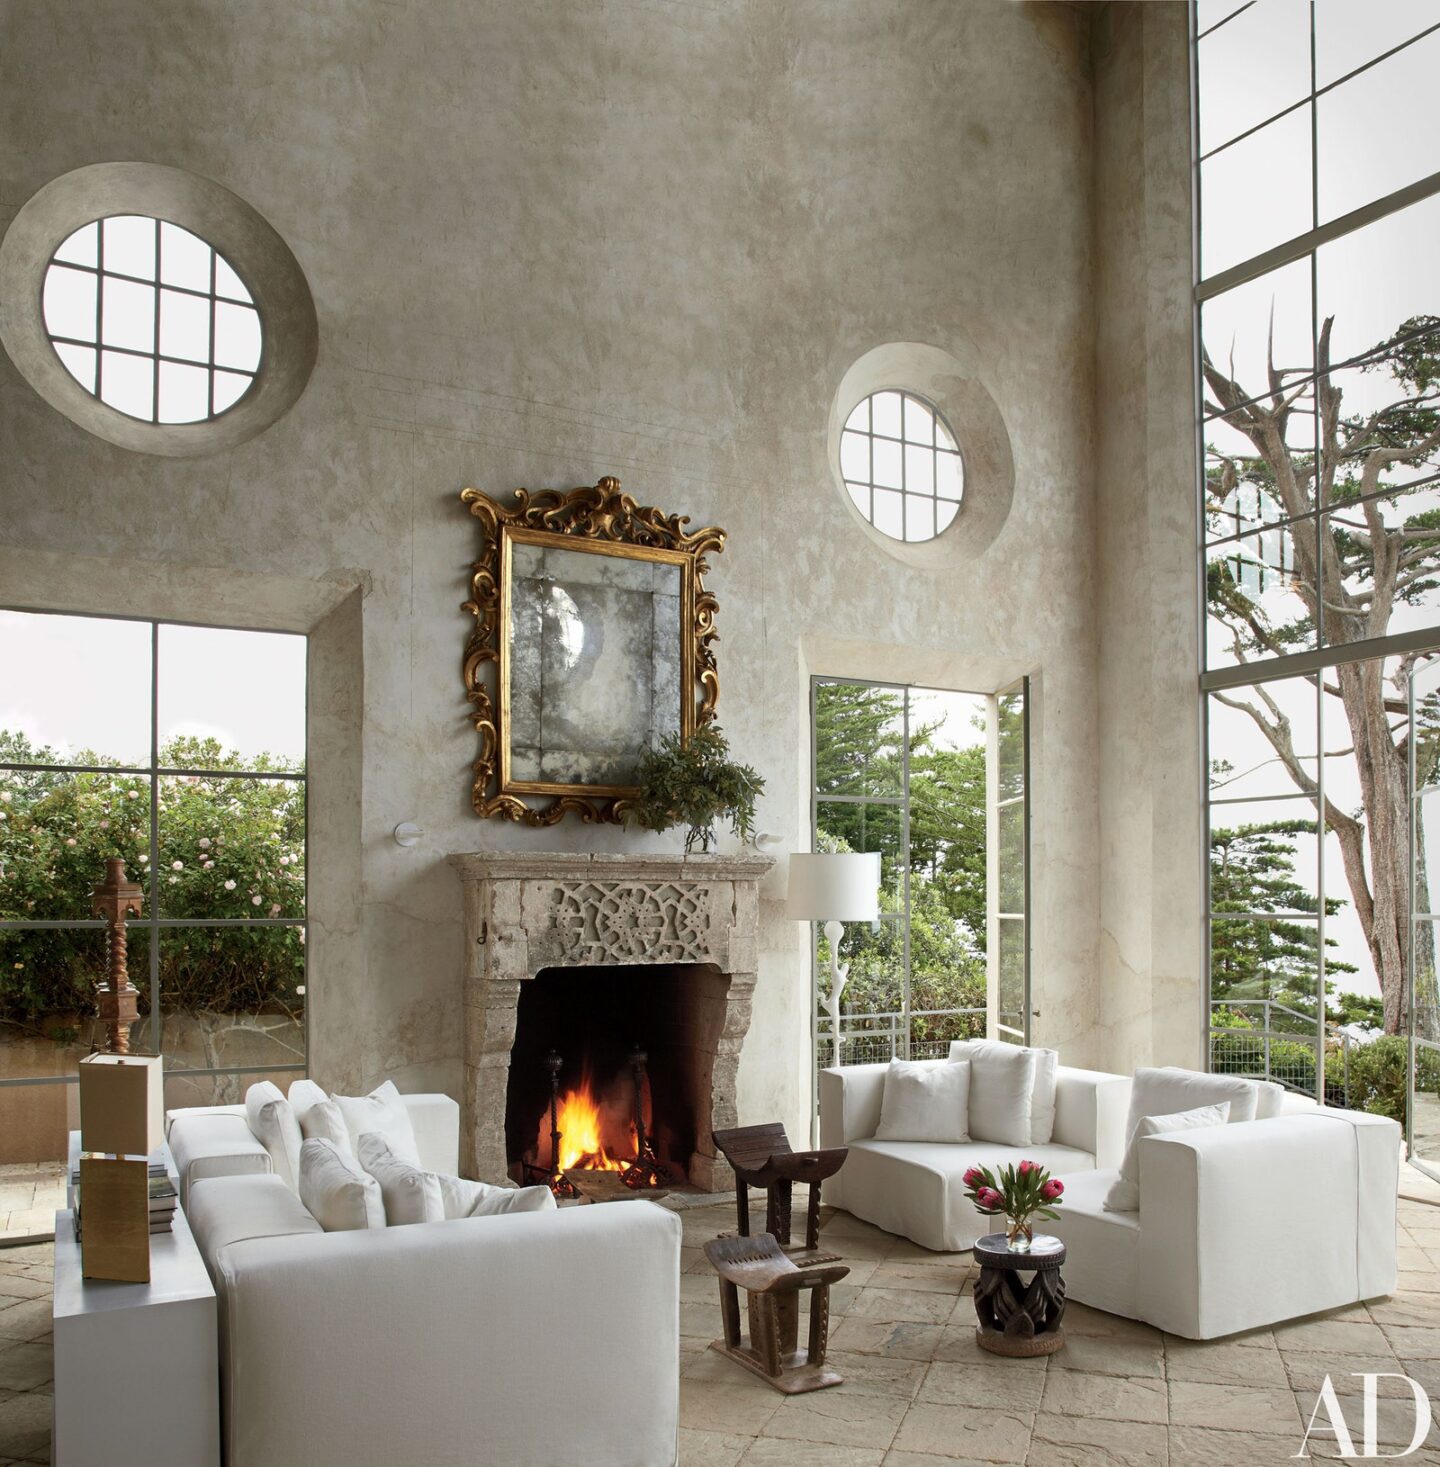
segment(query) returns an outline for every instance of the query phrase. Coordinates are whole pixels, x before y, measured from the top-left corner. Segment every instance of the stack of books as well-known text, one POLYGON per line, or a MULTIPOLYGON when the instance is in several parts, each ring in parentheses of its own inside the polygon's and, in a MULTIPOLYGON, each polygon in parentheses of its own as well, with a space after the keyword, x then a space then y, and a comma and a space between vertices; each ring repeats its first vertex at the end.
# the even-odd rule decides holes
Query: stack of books
MULTIPOLYGON (((178 1198, 174 1179, 167 1169, 163 1154, 155 1154, 148 1159, 149 1230, 151 1234, 171 1231, 178 1198)), ((70 1200, 75 1214, 75 1235, 78 1242, 81 1238, 83 1225, 83 1200, 80 1186, 79 1157, 72 1157, 70 1180, 70 1200)))

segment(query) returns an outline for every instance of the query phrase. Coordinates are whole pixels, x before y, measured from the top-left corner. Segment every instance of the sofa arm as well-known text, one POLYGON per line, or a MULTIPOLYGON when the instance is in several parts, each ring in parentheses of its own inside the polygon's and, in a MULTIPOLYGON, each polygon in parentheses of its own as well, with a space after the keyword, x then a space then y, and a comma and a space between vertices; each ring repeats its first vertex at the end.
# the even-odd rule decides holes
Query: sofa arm
POLYGON ((265 1148, 253 1135, 241 1109, 239 1114, 202 1109, 176 1112, 169 1129, 168 1142, 179 1177, 181 1206, 187 1203, 191 1182, 213 1177, 272 1173, 273 1168, 271 1158, 265 1148))
POLYGON ((1126 1129, 1132 1082, 1128 1077, 1059 1065, 1056 1074, 1056 1112, 1052 1139, 1056 1143, 1093 1153, 1097 1170, 1115 1169, 1121 1165, 1128 1140, 1126 1129))
MULTIPOLYGON (((1363 1236, 1358 1222, 1361 1176, 1355 1128, 1317 1112, 1159 1135, 1142 1140, 1139 1149, 1140 1183, 1138 1297, 1145 1301, 1147 1321, 1186 1338, 1206 1339, 1355 1302, 1362 1297, 1359 1256, 1363 1236)), ((1395 1252, 1392 1225, 1389 1252, 1395 1252)))
POLYGON ((494 1462, 513 1467, 548 1467, 561 1460, 671 1467, 675 1460, 678 1402, 680 1219, 654 1203, 633 1202, 362 1231, 241 1241, 226 1247, 216 1280, 222 1303, 222 1368, 227 1467, 354 1467, 355 1463, 494 1462))
POLYGON ((872 1138, 879 1126, 887 1065, 881 1063, 834 1067, 821 1070, 818 1081, 820 1146, 824 1148, 844 1146, 853 1141, 872 1138))
POLYGON ((443 1094, 404 1094, 402 1098, 414 1129, 421 1164, 424 1169, 449 1175, 457 1175, 459 1166, 459 1135, 460 1113, 457 1101, 443 1094))

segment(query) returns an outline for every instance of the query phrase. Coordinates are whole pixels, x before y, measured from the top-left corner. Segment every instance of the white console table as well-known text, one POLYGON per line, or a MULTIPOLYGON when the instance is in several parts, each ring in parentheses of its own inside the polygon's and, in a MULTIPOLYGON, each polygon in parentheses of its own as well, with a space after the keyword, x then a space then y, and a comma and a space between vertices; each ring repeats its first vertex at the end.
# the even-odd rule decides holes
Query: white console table
POLYGON ((55 1228, 53 1465, 61 1467, 220 1467, 218 1339, 215 1291, 182 1212, 177 1207, 171 1232, 151 1236, 151 1281, 147 1284, 84 1280, 71 1210, 57 1211, 55 1228))

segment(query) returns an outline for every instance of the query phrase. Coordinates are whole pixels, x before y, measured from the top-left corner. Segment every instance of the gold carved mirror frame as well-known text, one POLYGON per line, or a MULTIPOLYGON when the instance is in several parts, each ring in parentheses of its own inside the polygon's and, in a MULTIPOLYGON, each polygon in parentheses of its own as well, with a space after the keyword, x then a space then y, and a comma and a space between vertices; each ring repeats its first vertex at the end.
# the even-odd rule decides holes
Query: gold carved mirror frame
POLYGON ((477 814, 540 826, 556 825, 570 811, 587 823, 618 823, 639 788, 622 784, 574 783, 516 777, 512 756, 514 644, 513 611, 515 554, 518 547, 571 551, 674 567, 679 576, 679 731, 683 741, 714 717, 720 687, 714 651, 717 600, 703 584, 709 569, 706 555, 724 551, 726 532, 714 526, 687 532, 688 518, 641 506, 608 475, 593 486, 564 491, 516 490, 508 505, 474 488, 463 489, 460 498, 481 525, 482 555, 471 567, 470 598, 462 606, 475 620, 463 657, 463 681, 481 751, 472 766, 471 803, 477 814))

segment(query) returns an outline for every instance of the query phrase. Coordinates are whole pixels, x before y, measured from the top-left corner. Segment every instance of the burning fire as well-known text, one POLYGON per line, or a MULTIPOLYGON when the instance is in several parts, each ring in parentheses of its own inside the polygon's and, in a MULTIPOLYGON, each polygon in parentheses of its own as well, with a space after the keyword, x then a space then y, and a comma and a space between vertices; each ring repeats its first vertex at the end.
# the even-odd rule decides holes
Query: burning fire
MULTIPOLYGON (((557 1125, 561 1132, 560 1171, 589 1170, 623 1172, 634 1157, 637 1141, 633 1120, 617 1107, 601 1104, 593 1092, 590 1076, 586 1072, 578 1086, 561 1094, 557 1109, 557 1125), (624 1150, 624 1158, 613 1157, 609 1147, 624 1150), (616 1140, 617 1130, 624 1139, 616 1140)), ((546 1157, 550 1154, 549 1115, 547 1108, 543 1118, 539 1154, 546 1157)))

